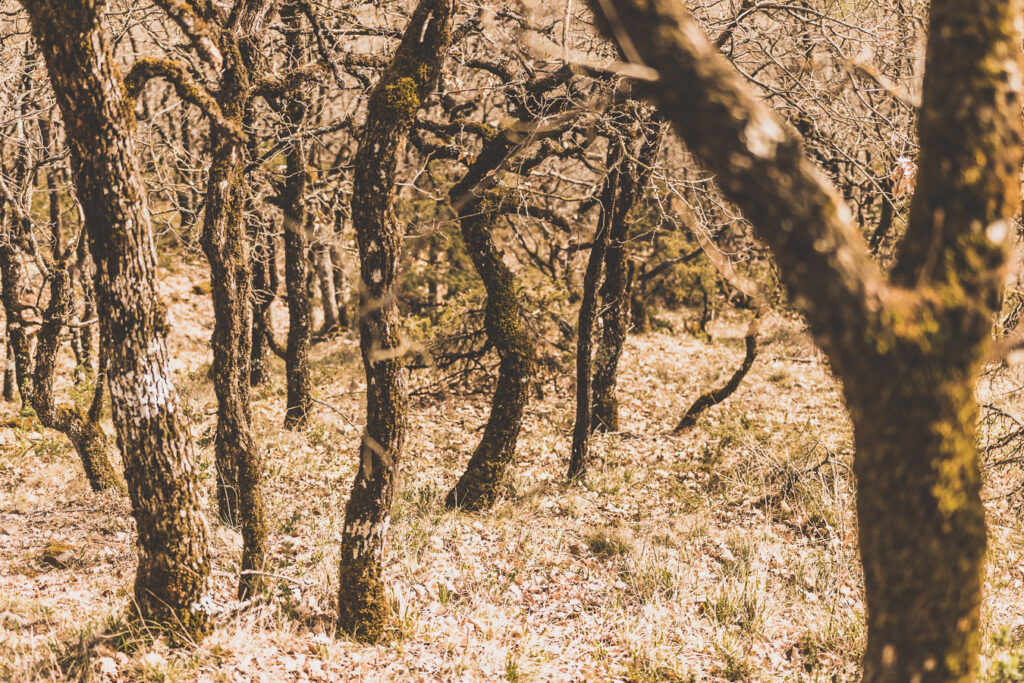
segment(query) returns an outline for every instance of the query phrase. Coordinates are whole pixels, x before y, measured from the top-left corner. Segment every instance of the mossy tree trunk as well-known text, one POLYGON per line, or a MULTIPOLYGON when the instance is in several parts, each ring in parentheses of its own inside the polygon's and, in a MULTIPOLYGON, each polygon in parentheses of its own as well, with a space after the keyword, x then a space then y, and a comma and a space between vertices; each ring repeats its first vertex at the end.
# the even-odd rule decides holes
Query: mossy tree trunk
MULTIPOLYGON (((837 194, 803 155, 798 141, 763 104, 749 95, 740 76, 701 36, 697 23, 675 0, 611 0, 619 27, 610 34, 630 38, 624 48, 659 73, 659 85, 645 88, 697 156, 714 172, 727 196, 738 205, 775 253, 782 277, 843 384, 855 434, 859 536, 865 579, 868 633, 863 669, 865 681, 972 681, 975 677, 980 644, 979 621, 986 539, 975 432, 978 411, 973 395, 977 373, 991 346, 991 329, 1005 271, 1006 249, 1019 208, 1019 174, 1024 155, 1021 114, 1020 0, 932 0, 930 11, 923 99, 919 120, 919 173, 908 226, 891 278, 885 278, 837 194)), ((607 29, 608 19, 597 1, 593 6, 607 29)))
POLYGON ((109 489, 123 490, 124 483, 114 468, 107 439, 97 419, 93 419, 79 407, 67 404, 57 405, 53 391, 54 371, 60 344, 60 335, 73 316, 72 280, 67 258, 59 255, 50 267, 50 300, 37 336, 32 387, 32 405, 42 425, 63 433, 71 441, 82 463, 91 488, 97 491, 109 489))
MULTIPOLYGON (((499 373, 488 420, 482 437, 460 479, 446 497, 446 506, 471 510, 490 508, 497 499, 509 465, 513 459, 529 394, 534 355, 534 343, 523 322, 517 292, 517 280, 490 236, 493 213, 486 206, 487 202, 471 201, 462 205, 459 211, 459 222, 466 248, 486 288, 485 331, 500 356, 499 373)), ((458 198, 464 188, 460 182, 452 192, 458 198)))
POLYGON ((200 241, 210 267, 214 322, 211 344, 213 352, 212 377, 218 404, 215 444, 218 514, 223 522, 233 526, 239 522, 238 463, 256 447, 251 436, 248 371, 251 347, 251 274, 248 261, 248 239, 243 233, 242 208, 244 201, 240 186, 241 162, 238 144, 214 131, 211 136, 212 160, 208 176, 204 220, 200 241))
MULTIPOLYGON (((215 459, 217 470, 218 514, 228 524, 241 524, 243 540, 242 572, 239 591, 242 598, 264 591, 265 580, 260 572, 265 570, 267 535, 262 480, 262 454, 253 436, 251 422, 250 371, 252 340, 253 291, 248 238, 243 217, 246 187, 242 180, 242 151, 238 144, 214 132, 212 136, 213 158, 209 174, 201 242, 211 268, 211 290, 214 306, 214 328, 211 340, 214 355, 213 377, 218 403, 218 416, 215 443, 215 459)), ((222 104, 222 108, 229 117, 232 109, 222 104)))
POLYGON ((351 209, 360 255, 361 292, 360 341, 367 382, 367 421, 360 449, 360 463, 346 509, 341 545, 339 577, 339 630, 362 640, 375 641, 383 636, 388 607, 382 577, 382 559, 397 473, 401 460, 407 421, 408 388, 402 348, 403 342, 395 291, 403 231, 395 222, 393 199, 396 165, 417 112, 434 89, 450 43, 454 4, 452 0, 419 0, 395 54, 372 91, 356 157, 351 209))
POLYGON ((101 18, 104 3, 88 0, 56 2, 49 0, 24 0, 35 36, 46 59, 49 76, 61 110, 71 152, 73 175, 96 268, 95 280, 101 336, 108 353, 113 419, 121 451, 138 534, 139 559, 133 597, 142 620, 177 633, 179 638, 200 639, 208 627, 209 558, 206 527, 188 433, 183 429, 177 395, 173 387, 166 343, 166 312, 156 288, 156 258, 144 188, 136 160, 134 122, 101 18))
POLYGON ((486 289, 485 330, 500 359, 497 383, 484 433, 460 479, 446 496, 446 506, 477 511, 491 507, 497 499, 515 452, 528 398, 534 358, 534 342, 524 324, 518 298, 516 277, 504 260, 491 235, 492 225, 500 214, 501 195, 494 196, 482 189, 494 172, 525 144, 522 136, 504 130, 488 139, 461 179, 450 191, 450 201, 456 209, 465 247, 486 289))
MULTIPOLYGON (((305 197, 309 183, 308 154, 305 142, 297 135, 307 116, 308 104, 303 96, 298 95, 289 99, 284 108, 285 123, 293 138, 286 151, 286 176, 281 195, 281 205, 284 217, 285 285, 289 316, 286 359, 287 397, 285 427, 293 428, 305 425, 312 409, 309 357, 312 331, 312 315, 310 298, 308 253, 310 245, 306 224, 305 197)), ((297 65, 303 57, 304 41, 297 29, 289 38, 288 48, 289 60, 292 65, 297 65)), ((299 27, 301 18, 297 7, 288 4, 282 12, 282 18, 295 28, 299 27)))
POLYGON ((618 397, 616 393, 619 363, 629 328, 629 291, 630 277, 628 263, 629 215, 636 203, 641 199, 660 147, 662 132, 661 123, 646 121, 641 126, 641 139, 639 153, 624 160, 619 182, 617 208, 611 227, 604 262, 605 275, 600 290, 602 306, 600 317, 602 330, 594 360, 592 395, 593 414, 590 427, 592 431, 619 431, 618 397))
MULTIPOLYGON (((252 431, 250 388, 254 299, 249 235, 244 213, 250 190, 243 174, 247 148, 238 134, 211 126, 211 164, 207 180, 203 228, 200 241, 210 266, 214 321, 211 343, 213 351, 213 381, 218 403, 215 457, 218 479, 218 514, 225 523, 241 526, 243 544, 238 595, 242 599, 266 591, 267 583, 264 574, 268 549, 267 528, 263 486, 263 457, 252 431)), ((251 2, 234 25, 218 34, 224 59, 216 98, 220 114, 233 131, 242 129, 250 115, 260 63, 254 34, 274 2, 251 2)))

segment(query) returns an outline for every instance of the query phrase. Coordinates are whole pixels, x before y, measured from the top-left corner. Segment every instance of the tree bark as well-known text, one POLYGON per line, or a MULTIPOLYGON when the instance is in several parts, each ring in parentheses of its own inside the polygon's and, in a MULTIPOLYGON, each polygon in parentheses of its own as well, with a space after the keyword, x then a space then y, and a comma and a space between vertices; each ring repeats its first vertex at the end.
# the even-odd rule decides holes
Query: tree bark
MULTIPOLYGON (((491 507, 497 499, 509 465, 513 459, 529 394, 534 355, 534 344, 522 320, 515 277, 491 238, 490 229, 493 212, 486 207, 486 202, 474 201, 463 204, 459 211, 459 222, 466 248, 486 288, 485 331, 500 356, 499 374, 488 420, 481 440, 474 452, 464 473, 446 498, 446 506, 478 511, 491 507)), ((464 189, 461 183, 453 189, 453 196, 459 197, 464 189)))
MULTIPOLYGON (((309 356, 312 331, 312 316, 309 287, 308 256, 309 247, 304 202, 309 181, 308 154, 304 141, 296 135, 286 151, 286 177, 281 196, 284 219, 285 285, 289 316, 286 359, 287 401, 284 424, 287 429, 305 425, 312 408, 309 356)), ((285 107, 284 119, 289 132, 296 133, 306 119, 308 105, 304 97, 297 96, 289 99, 285 107)), ((289 62, 297 65, 303 56, 302 37, 296 32, 289 40, 289 62)), ((281 17, 298 25, 301 18, 297 9, 289 5, 281 17)))
POLYGON ((605 180, 600 199, 600 216, 593 240, 584 277, 577 330, 576 379, 576 412, 568 473, 569 480, 574 480, 585 476, 590 461, 589 446, 592 416, 592 381, 594 324, 597 316, 598 292, 601 280, 603 263, 613 224, 616 220, 619 196, 618 189, 625 161, 623 147, 625 143, 619 134, 610 139, 607 157, 608 175, 605 180))
POLYGON ((629 326, 629 286, 630 278, 626 245, 629 237, 629 215, 636 203, 641 199, 660 147, 662 132, 661 124, 649 120, 641 126, 642 141, 638 156, 625 159, 618 190, 619 196, 604 261, 605 275, 600 291, 602 306, 600 316, 602 332, 595 356, 592 391, 593 414, 590 427, 592 431, 614 432, 619 430, 618 398, 616 393, 619 361, 621 357, 629 326))
POLYGON ((24 0, 35 36, 46 59, 49 74, 62 114, 71 151, 73 174, 96 267, 95 284, 103 344, 108 350, 113 419, 121 451, 138 534, 139 558, 133 597, 141 619, 173 632, 179 639, 198 640, 208 629, 209 556, 206 527, 188 434, 182 426, 177 395, 173 387, 166 344, 166 312, 156 289, 156 259, 144 189, 136 161, 133 114, 128 107, 107 34, 101 26, 102 3, 86 0, 58 3, 51 0, 24 0))
POLYGON ((250 369, 253 297, 248 242, 242 212, 245 203, 240 146, 216 133, 212 134, 213 158, 209 174, 204 223, 201 242, 211 268, 211 290, 214 306, 214 328, 211 341, 214 356, 213 377, 218 403, 218 417, 215 444, 215 458, 217 470, 218 513, 225 524, 242 524, 243 550, 240 597, 263 591, 265 580, 257 572, 265 570, 267 536, 262 487, 262 456, 252 434, 250 398, 250 369))
POLYGON ((270 315, 270 308, 277 295, 279 287, 279 277, 277 271, 277 249, 275 237, 261 226, 254 226, 249 232, 254 246, 252 259, 253 267, 253 324, 250 373, 250 386, 262 385, 268 377, 268 339, 273 333, 270 315))
MULTIPOLYGON (((21 297, 24 290, 24 268, 17 244, 19 237, 13 230, 6 230, 0 242, 0 278, 2 286, 2 298, 5 311, 8 355, 13 362, 13 375, 23 408, 30 408, 32 392, 32 358, 31 341, 23 324, 22 315, 21 297)), ((12 215, 11 222, 20 227, 22 222, 12 215)))
MULTIPOLYGON (((240 140, 212 126, 211 135, 212 158, 207 183, 203 230, 200 240, 210 266, 214 321, 211 343, 213 351, 213 382, 218 401, 218 417, 215 444, 215 457, 218 479, 218 513, 225 524, 241 524, 243 544, 238 595, 240 599, 264 592, 267 586, 264 572, 268 549, 268 536, 263 488, 263 456, 252 434, 250 383, 254 300, 249 239, 244 214, 249 189, 242 173, 247 150, 240 140)), ((225 120, 241 131, 251 108, 254 91, 255 47, 250 34, 260 13, 254 4, 249 12, 244 12, 232 34, 223 37, 236 45, 227 51, 216 99, 225 120)))
POLYGON ((322 308, 324 320, 321 335, 327 336, 337 332, 340 328, 338 304, 335 290, 334 271, 331 250, 327 244, 320 242, 314 246, 313 250, 317 275, 320 291, 322 308))
POLYGON ((863 667, 865 681, 973 681, 980 647, 979 619, 986 539, 975 431, 978 410, 973 395, 977 374, 990 349, 992 320, 1004 277, 1007 246, 1020 200, 1019 173, 1024 154, 1021 108, 1020 0, 932 0, 923 97, 919 120, 919 173, 908 226, 891 279, 887 281, 838 196, 801 152, 799 142, 764 105, 749 95, 740 76, 703 38, 696 22, 675 0, 612 0, 592 3, 603 25, 619 38, 626 55, 647 65, 660 84, 646 89, 683 138, 776 253, 782 277, 842 384, 854 427, 860 547, 864 569, 868 635, 863 667))
POLYGON ((522 136, 504 130, 487 141, 460 181, 454 185, 449 194, 451 203, 456 210, 465 247, 487 293, 485 312, 485 330, 500 359, 497 383, 484 433, 460 479, 446 497, 447 507, 475 510, 487 509, 495 503, 514 456, 529 394, 531 374, 534 364, 535 344, 523 322, 515 277, 491 236, 492 225, 500 211, 501 194, 489 194, 485 187, 498 169, 516 152, 522 149, 525 141, 522 136))
POLYGON ((13 402, 17 399, 15 361, 13 350, 13 346, 8 342, 8 337, 6 333, 6 323, 5 326, 4 346, 5 362, 3 380, 3 399, 8 402, 13 402))
POLYGON ((402 348, 403 343, 395 291, 403 230, 394 222, 393 199, 396 163, 416 114, 436 86, 450 42, 454 3, 450 0, 420 0, 393 58, 372 91, 356 157, 351 210, 360 254, 361 292, 360 344, 367 381, 367 422, 360 449, 360 463, 346 509, 341 545, 339 577, 339 630, 369 642, 382 639, 388 608, 382 577, 382 557, 394 491, 394 480, 401 460, 407 421, 408 390, 402 348))
POLYGON ((75 405, 57 405, 53 393, 54 369, 60 345, 60 334, 73 315, 72 281, 68 265, 61 257, 50 266, 50 300, 37 336, 31 402, 41 423, 67 436, 72 443, 82 463, 91 488, 96 491, 109 489, 124 490, 124 484, 112 464, 107 438, 98 422, 75 405))
MULTIPOLYGON (((91 258, 88 251, 87 240, 80 239, 76 247, 76 263, 75 268, 76 278, 82 288, 82 310, 81 319, 84 323, 88 323, 93 320, 96 314, 95 294, 93 281, 94 271, 91 258)), ((95 354, 95 341, 94 324, 84 324, 76 330, 82 354, 82 363, 88 371, 92 372, 95 354)))
MULTIPOLYGON (((31 340, 24 324, 21 299, 25 292, 22 246, 29 241, 32 228, 28 218, 11 208, 8 221, 0 222, 0 284, 6 322, 7 343, 13 360, 14 374, 23 411, 31 408, 32 386, 32 349, 31 340)), ((17 187, 26 187, 34 183, 27 150, 23 148, 19 149, 12 171, 13 180, 17 187)), ((22 91, 27 92, 31 86, 30 73, 25 74, 22 84, 22 91)), ((28 53, 27 66, 31 69, 34 59, 34 53, 28 53)), ((19 125, 22 137, 27 139, 23 120, 19 125)), ((22 105, 21 115, 27 119, 26 105, 22 105)), ((3 210, 0 219, 9 214, 3 210)))

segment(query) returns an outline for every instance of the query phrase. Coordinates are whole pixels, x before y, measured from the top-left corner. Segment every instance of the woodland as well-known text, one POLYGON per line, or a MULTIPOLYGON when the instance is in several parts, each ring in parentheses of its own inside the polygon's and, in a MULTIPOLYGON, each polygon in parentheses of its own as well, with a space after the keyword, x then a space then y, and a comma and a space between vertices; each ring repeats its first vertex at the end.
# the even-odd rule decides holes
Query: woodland
POLYGON ((0 681, 727 681, 1024 682, 1024 233, 1020 197, 1024 159, 1024 0, 0 0, 0 357, 0 681))

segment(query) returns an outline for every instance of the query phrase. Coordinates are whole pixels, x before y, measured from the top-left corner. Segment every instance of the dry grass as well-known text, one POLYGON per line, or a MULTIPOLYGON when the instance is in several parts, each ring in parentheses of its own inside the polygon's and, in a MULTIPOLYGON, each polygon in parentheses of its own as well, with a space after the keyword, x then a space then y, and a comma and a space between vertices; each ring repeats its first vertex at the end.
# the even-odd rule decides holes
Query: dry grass
MULTIPOLYGON (((0 679, 150 680, 527 681, 845 680, 855 678, 864 635, 862 598, 852 509, 851 436, 836 385, 796 321, 776 316, 767 320, 765 349, 739 391, 681 439, 666 433, 695 395, 732 370, 742 354, 743 322, 713 324, 714 343, 663 332, 629 339, 620 382, 624 433, 596 437, 599 461, 583 486, 564 484, 572 410, 565 384, 531 405, 508 495, 488 514, 456 514, 442 509, 443 497, 478 439, 487 408, 485 399, 413 406, 409 444, 386 562, 394 609, 390 642, 380 647, 365 647, 331 635, 336 556, 341 516, 354 470, 364 387, 354 339, 319 345, 314 371, 317 396, 339 412, 320 409, 307 430, 282 431, 283 369, 275 360, 273 380, 255 392, 255 424, 267 457, 275 587, 272 601, 243 610, 233 599, 240 543, 235 531, 213 527, 216 600, 224 609, 214 633, 197 648, 177 652, 123 620, 133 574, 132 525, 126 500, 89 493, 68 445, 55 434, 11 427, 0 432, 0 679), (76 547, 76 559, 63 569, 39 559, 51 540, 76 547)), ((1018 511, 1007 498, 992 502, 992 553, 986 607, 985 674, 991 680, 1021 680, 1018 648, 1024 622, 1020 600, 1024 543, 1018 511)), ((167 279, 174 317, 178 383, 197 445, 204 485, 212 492, 213 391, 207 379, 209 303, 188 293, 201 271, 184 268, 167 279)))

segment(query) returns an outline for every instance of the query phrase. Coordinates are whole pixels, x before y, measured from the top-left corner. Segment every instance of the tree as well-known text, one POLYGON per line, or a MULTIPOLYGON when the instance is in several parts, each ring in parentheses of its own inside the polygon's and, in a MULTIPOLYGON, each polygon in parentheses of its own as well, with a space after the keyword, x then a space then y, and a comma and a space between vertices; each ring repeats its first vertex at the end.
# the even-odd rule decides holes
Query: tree
POLYGON ((140 618, 190 639, 200 638, 208 628, 209 556, 206 527, 189 435, 182 425, 180 407, 172 381, 166 345, 167 315, 156 289, 156 257, 150 232, 150 217, 135 152, 134 120, 102 20, 103 3, 93 0, 66 2, 24 0, 35 37, 46 60, 49 77, 61 111, 71 152, 73 175, 96 270, 95 285, 102 341, 107 350, 114 426, 125 463, 125 472, 138 534, 139 560, 133 594, 140 618))
POLYGON ((974 432, 978 410, 972 394, 980 364, 989 352, 993 312, 999 303, 1011 222, 1018 210, 1022 158, 1020 21, 1021 5, 1015 0, 932 0, 923 99, 919 118, 920 168, 908 228, 891 278, 883 275, 843 202, 803 154, 799 138, 748 92, 741 78, 704 38, 693 18, 674 0, 613 0, 591 3, 607 32, 658 86, 644 87, 692 150, 719 178, 722 188, 773 249, 785 282, 840 379, 855 429, 857 504, 868 613, 868 640, 863 672, 866 681, 973 680, 979 648, 979 617, 986 537, 974 432))
MULTIPOLYGON (((504 214, 521 212, 552 221, 553 216, 521 203, 490 186, 498 169, 511 167, 510 160, 533 143, 561 133, 558 125, 542 133, 537 123, 543 116, 555 116, 566 103, 545 102, 545 96, 571 80, 571 70, 561 69, 553 73, 537 75, 526 83, 519 94, 511 93, 508 101, 516 118, 514 123, 499 131, 486 126, 474 127, 485 141, 461 178, 449 191, 449 200, 456 212, 465 247, 486 291, 484 331, 500 357, 497 382, 484 432, 464 472, 446 497, 446 506, 468 510, 479 510, 491 507, 497 499, 509 465, 513 460, 530 391, 530 381, 534 366, 535 342, 523 320, 516 276, 506 262, 491 233, 498 218, 504 214)), ((557 150, 552 146, 542 144, 535 154, 514 167, 515 172, 525 177, 557 150)), ((494 68, 506 82, 513 80, 512 73, 506 69, 494 68)))
MULTIPOLYGON (((248 229, 243 212, 250 199, 245 178, 246 137, 244 129, 251 118, 257 97, 281 108, 279 100, 287 99, 289 124, 301 102, 289 96, 324 69, 316 64, 306 69, 297 67, 302 45, 296 44, 290 52, 292 71, 278 79, 269 74, 259 39, 264 24, 272 20, 279 4, 274 0, 238 3, 233 14, 225 17, 211 5, 192 5, 161 0, 161 5, 211 66, 219 70, 219 86, 214 96, 192 81, 180 62, 172 60, 139 59, 128 76, 128 91, 135 96, 150 77, 163 77, 173 84, 180 97, 201 109, 211 121, 211 164, 208 178, 201 244, 211 267, 211 290, 215 311, 213 380, 218 399, 218 418, 215 448, 218 477, 218 507, 221 518, 231 524, 241 521, 243 541, 240 598, 265 590, 263 573, 267 552, 267 530, 263 492, 262 455, 252 434, 250 396, 253 351, 254 307, 258 316, 256 328, 266 339, 266 285, 273 283, 273 275, 261 272, 259 294, 254 294, 248 229)), ((295 204, 300 201, 304 167, 291 167, 282 202, 285 208, 286 248, 295 229, 295 204), (299 193, 290 192, 298 182, 299 193)), ((285 422, 290 425, 296 417, 291 389, 294 382, 305 382, 308 403, 308 363, 298 369, 290 362, 288 411, 285 422)), ((300 17, 296 8, 288 3, 288 17, 295 25, 300 17)))
POLYGON ((649 119, 641 123, 641 144, 638 152, 622 160, 623 167, 618 174, 618 195, 609 210, 614 209, 604 261, 604 278, 599 292, 602 304, 599 316, 601 323, 601 335, 593 361, 592 398, 593 415, 590 424, 591 431, 619 431, 618 399, 616 392, 619 363, 629 328, 630 309, 629 305, 630 283, 628 263, 628 245, 631 224, 629 220, 630 213, 641 198, 654 166, 661 143, 663 128, 661 123, 649 119))
POLYGON ((414 118, 436 86, 450 44, 454 4, 451 0, 421 0, 411 17, 396 52, 371 93, 356 158, 351 208, 360 254, 360 345, 367 382, 367 418, 360 450, 359 466, 346 509, 342 534, 339 581, 339 629, 367 641, 380 640, 389 606, 384 593, 381 562, 394 492, 395 480, 405 441, 408 395, 402 336, 395 292, 402 233, 393 216, 393 193, 397 157, 401 153, 414 118))
MULTIPOLYGON (((309 179, 308 156, 305 143, 295 135, 306 117, 307 104, 302 97, 292 97, 285 105, 284 122, 294 136, 286 151, 286 176, 280 199, 284 217, 285 282, 289 315, 286 359, 287 397, 285 427, 296 427, 305 425, 312 407, 309 357, 312 322, 308 278, 308 262, 309 240, 307 233, 307 215, 304 204, 309 179)), ((290 65, 296 66, 302 57, 304 40, 298 30, 301 19, 298 8, 289 6, 283 17, 293 31, 289 37, 288 56, 290 65)))
POLYGON ((589 436, 594 429, 611 430, 618 429, 618 411, 614 392, 618 362, 625 339, 627 327, 625 303, 627 279, 625 260, 625 242, 628 235, 630 213, 642 196, 660 146, 661 128, 634 105, 632 112, 622 111, 611 114, 613 131, 609 137, 606 165, 609 169, 598 200, 600 214, 585 272, 577 332, 576 389, 576 413, 569 470, 569 478, 583 477, 589 463, 589 436), (594 359, 594 330, 599 314, 603 325, 598 357, 594 359), (604 304, 599 312, 599 293, 604 304))

